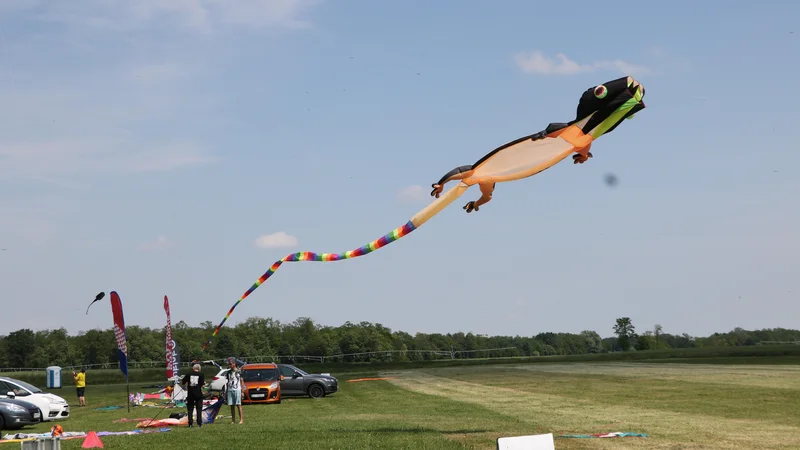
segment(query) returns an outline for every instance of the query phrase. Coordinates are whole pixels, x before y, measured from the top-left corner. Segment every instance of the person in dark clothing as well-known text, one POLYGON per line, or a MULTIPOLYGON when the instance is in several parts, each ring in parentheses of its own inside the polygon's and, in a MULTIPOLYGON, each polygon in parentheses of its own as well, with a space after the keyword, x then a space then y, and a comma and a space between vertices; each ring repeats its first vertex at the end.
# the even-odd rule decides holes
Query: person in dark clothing
POLYGON ((181 384, 185 387, 187 394, 186 401, 188 413, 188 426, 193 428, 193 409, 196 413, 196 418, 198 427, 202 427, 202 418, 203 396, 202 388, 206 386, 204 375, 201 371, 201 367, 198 363, 193 366, 193 372, 184 375, 181 384))

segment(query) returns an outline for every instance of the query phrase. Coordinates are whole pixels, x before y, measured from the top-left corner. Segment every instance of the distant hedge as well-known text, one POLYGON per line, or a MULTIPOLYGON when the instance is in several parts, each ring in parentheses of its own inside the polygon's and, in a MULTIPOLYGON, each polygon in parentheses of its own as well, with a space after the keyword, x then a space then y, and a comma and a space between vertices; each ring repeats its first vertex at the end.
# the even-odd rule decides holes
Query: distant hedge
MULTIPOLYGON (((670 363, 735 364, 800 364, 800 345, 765 345, 759 346, 671 349, 574 355, 477 359, 479 358, 407 362, 362 362, 298 363, 298 367, 313 373, 327 372, 334 375, 346 373, 461 366, 508 364, 564 363, 625 361, 632 362, 670 363)), ((165 384, 166 380, 165 370, 161 367, 150 369, 129 369, 129 379, 131 383, 165 384)), ((87 385, 112 384, 125 383, 125 377, 119 369, 87 370, 87 385)), ((46 385, 46 370, 32 372, 16 372, 4 373, 0 375, 22 380, 44 389, 46 385)), ((62 371, 62 388, 70 388, 74 386, 71 371, 62 371)), ((204 365, 203 371, 208 379, 217 374, 218 368, 204 365)), ((184 367, 183 374, 190 369, 184 367)))

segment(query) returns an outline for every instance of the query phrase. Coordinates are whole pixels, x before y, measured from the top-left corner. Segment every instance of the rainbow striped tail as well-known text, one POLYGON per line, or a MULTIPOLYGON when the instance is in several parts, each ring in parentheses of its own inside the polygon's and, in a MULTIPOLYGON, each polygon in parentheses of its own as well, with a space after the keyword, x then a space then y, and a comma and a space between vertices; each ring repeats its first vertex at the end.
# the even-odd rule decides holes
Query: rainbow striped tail
POLYGON ((406 224, 398 228, 378 239, 362 247, 342 253, 325 253, 303 252, 292 253, 277 261, 235 302, 219 325, 215 329, 211 337, 202 347, 204 352, 211 341, 219 332, 221 328, 238 305, 241 302, 275 273, 284 262, 313 261, 322 261, 324 262, 350 259, 368 254, 389 244, 407 235, 417 228, 411 221, 408 221, 406 224))
POLYGON ((277 261, 235 302, 207 342, 202 347, 203 352, 218 333, 237 306, 256 289, 272 276, 284 262, 311 261, 336 261, 350 259, 368 254, 389 244, 411 233, 463 194, 470 187, 463 183, 459 183, 415 215, 407 223, 378 239, 364 246, 340 254, 334 253, 324 253, 302 252, 292 253, 277 261))

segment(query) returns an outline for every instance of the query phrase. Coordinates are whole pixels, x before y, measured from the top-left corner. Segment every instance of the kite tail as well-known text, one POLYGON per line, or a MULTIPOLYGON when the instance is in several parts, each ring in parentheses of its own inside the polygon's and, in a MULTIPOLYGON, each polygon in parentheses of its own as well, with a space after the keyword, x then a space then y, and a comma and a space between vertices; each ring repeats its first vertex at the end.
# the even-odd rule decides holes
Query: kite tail
POLYGON ((349 259, 365 255, 385 246, 407 235, 416 229, 415 225, 411 221, 378 239, 362 247, 342 253, 322 253, 304 252, 292 253, 277 261, 238 299, 230 309, 223 320, 217 327, 211 337, 203 346, 204 351, 238 305, 241 302, 275 273, 284 262, 311 261, 337 261, 345 259, 349 259))
POLYGON ((380 238, 369 243, 359 248, 342 253, 325 253, 303 252, 292 253, 273 263, 271 267, 235 302, 206 343, 202 347, 203 352, 218 333, 224 324, 238 305, 277 271, 284 262, 311 261, 335 261, 350 259, 368 254, 393 242, 409 234, 427 221, 463 194, 470 187, 463 183, 459 183, 439 198, 420 211, 405 224, 380 238))

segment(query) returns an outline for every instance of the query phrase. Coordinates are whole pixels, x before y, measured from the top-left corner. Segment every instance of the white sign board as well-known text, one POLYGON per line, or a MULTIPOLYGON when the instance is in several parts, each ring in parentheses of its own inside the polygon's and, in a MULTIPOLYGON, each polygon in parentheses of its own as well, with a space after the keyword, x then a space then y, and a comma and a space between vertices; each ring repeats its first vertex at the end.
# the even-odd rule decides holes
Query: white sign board
POLYGON ((552 433, 547 434, 511 437, 497 438, 497 450, 555 450, 554 441, 552 433))

